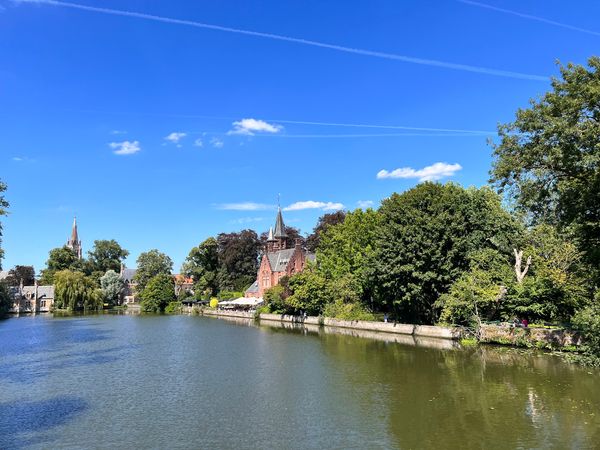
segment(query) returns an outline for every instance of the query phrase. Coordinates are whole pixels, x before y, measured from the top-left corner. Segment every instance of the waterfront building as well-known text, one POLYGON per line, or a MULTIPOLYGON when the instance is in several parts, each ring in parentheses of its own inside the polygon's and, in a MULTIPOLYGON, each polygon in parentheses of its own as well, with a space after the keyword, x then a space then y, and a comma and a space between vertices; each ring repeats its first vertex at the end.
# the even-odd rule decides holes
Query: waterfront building
POLYGON ((279 208, 274 229, 270 228, 266 245, 257 275, 257 279, 245 293, 245 297, 251 297, 262 298, 265 291, 271 287, 278 285, 280 280, 284 276, 290 276, 301 271, 305 268, 307 261, 315 261, 315 255, 306 251, 298 238, 293 247, 288 248, 287 241, 288 237, 285 228, 281 208, 279 208))
POLYGON ((124 264, 121 264, 120 276, 124 281, 123 304, 133 304, 137 302, 136 291, 137 284, 134 279, 137 269, 129 269, 124 266, 124 264))
POLYGON ((76 217, 74 217, 72 228, 71 236, 66 245, 69 248, 74 251, 78 258, 78 259, 82 259, 82 243, 78 236, 78 231, 77 226, 76 217))
POLYGON ((48 312, 52 310, 54 302, 54 286, 50 285, 38 285, 36 280, 33 286, 23 286, 22 282, 19 286, 8 287, 12 300, 12 304, 9 313, 20 314, 48 312))

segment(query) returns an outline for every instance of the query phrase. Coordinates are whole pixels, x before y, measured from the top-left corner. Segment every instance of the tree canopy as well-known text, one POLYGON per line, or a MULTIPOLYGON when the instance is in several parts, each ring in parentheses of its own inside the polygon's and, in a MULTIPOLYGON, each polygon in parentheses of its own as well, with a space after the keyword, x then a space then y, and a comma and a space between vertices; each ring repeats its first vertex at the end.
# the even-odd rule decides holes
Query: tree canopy
POLYGON ((19 286, 22 282, 24 286, 29 286, 34 284, 35 280, 35 272, 33 266, 16 265, 15 267, 10 270, 7 277, 4 281, 10 286, 19 286))
POLYGON ((252 230, 243 230, 239 232, 229 233, 222 233, 217 236, 219 263, 219 285, 221 290, 227 290, 240 291, 246 288, 256 279, 256 275, 258 268, 258 260, 260 248, 260 243, 257 233, 252 230))
POLYGON ((164 273, 160 273, 150 279, 140 295, 142 309, 146 312, 163 312, 169 303, 175 300, 175 287, 173 278, 171 275, 164 273))
POLYGON ((329 227, 344 222, 346 214, 343 210, 341 210, 331 213, 327 213, 318 218, 317 224, 314 228, 312 233, 308 237, 306 240, 306 246, 309 251, 314 252, 316 251, 319 245, 321 236, 324 231, 329 227))
POLYGON ((499 196, 488 188, 466 189, 452 183, 445 184, 425 182, 401 194, 394 194, 383 201, 379 211, 381 224, 378 230, 377 245, 374 264, 377 270, 378 298, 380 303, 390 305, 406 319, 414 323, 433 323, 437 321, 439 313, 436 303, 439 296, 447 292, 454 281, 469 268, 469 257, 472 252, 490 248, 508 253, 519 229, 518 224, 512 216, 502 208, 499 196))
POLYGON ((117 272, 119 272, 123 261, 127 258, 129 252, 121 247, 116 240, 113 239, 109 240, 95 240, 92 250, 88 251, 88 260, 92 272, 98 272, 105 273, 110 270, 117 272))
POLYGON ((219 248, 216 238, 210 237, 197 246, 191 249, 182 267, 182 271, 185 275, 194 279, 195 285, 195 291, 202 297, 203 295, 209 298, 217 295, 219 288, 218 278, 219 266, 219 256, 218 252, 219 248))
POLYGON ((114 306, 119 304, 121 299, 123 292, 125 286, 124 281, 118 273, 113 270, 108 270, 100 279, 100 284, 104 299, 110 306, 114 306))
POLYGON ((587 67, 571 64, 561 67, 561 77, 552 80, 552 90, 537 100, 532 100, 529 108, 517 110, 515 122, 499 125, 500 144, 493 145, 494 161, 490 179, 501 192, 505 193, 512 199, 519 210, 523 211, 532 223, 547 223, 557 225, 564 231, 573 231, 578 246, 598 276, 600 264, 600 57, 591 57, 587 67))
POLYGON ((77 271, 84 271, 84 265, 82 261, 78 259, 77 255, 73 250, 66 246, 53 249, 49 252, 49 257, 46 263, 46 268, 42 270, 40 281, 41 284, 54 284, 54 276, 56 272, 64 270, 77 271))
POLYGON ((54 303, 54 307, 60 309, 76 310, 81 309, 97 309, 102 307, 102 293, 97 287, 95 281, 81 272, 76 272, 68 270, 62 270, 54 273, 55 296, 54 303))
POLYGON ((148 282, 154 277, 160 274, 170 275, 173 267, 173 263, 170 257, 156 249, 151 250, 140 254, 137 260, 137 270, 133 280, 137 283, 138 292, 143 292, 148 282))

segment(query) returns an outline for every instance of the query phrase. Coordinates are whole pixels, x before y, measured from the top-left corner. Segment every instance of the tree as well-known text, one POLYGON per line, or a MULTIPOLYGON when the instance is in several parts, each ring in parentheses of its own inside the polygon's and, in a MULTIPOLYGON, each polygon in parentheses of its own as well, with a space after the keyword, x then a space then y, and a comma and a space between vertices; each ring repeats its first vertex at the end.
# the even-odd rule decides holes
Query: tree
POLYGON ((17 265, 9 271, 8 275, 4 281, 10 286, 19 286, 21 282, 26 286, 34 285, 35 279, 35 272, 33 266, 27 266, 17 265))
POLYGON ((401 194, 395 194, 384 200, 379 210, 380 218, 373 266, 376 270, 377 298, 379 305, 392 305, 402 320, 414 323, 436 323, 440 311, 436 303, 440 295, 445 294, 461 274, 469 269, 470 254, 475 251, 491 248, 506 254, 512 251, 511 245, 520 229, 514 218, 502 208, 500 197, 489 188, 465 189, 453 183, 445 184, 426 182, 401 194))
POLYGON ((192 248, 185 261, 181 270, 185 275, 194 279, 195 284, 194 288, 197 294, 200 294, 201 298, 216 296, 219 290, 218 279, 219 263, 218 244, 216 238, 210 237, 196 247, 192 248))
POLYGON ((328 227, 336 225, 344 222, 346 214, 343 210, 341 210, 331 213, 327 213, 319 217, 317 224, 313 230, 313 232, 306 240, 306 246, 308 251, 315 252, 319 245, 320 239, 322 234, 328 227))
POLYGON ((258 259, 260 246, 260 242, 256 233, 252 230, 245 230, 235 233, 222 233, 217 236, 219 263, 219 284, 220 290, 228 290, 241 291, 251 284, 256 279, 256 275, 258 268, 258 259))
POLYGON ((328 279, 337 280, 350 276, 355 280, 359 297, 366 300, 371 298, 373 277, 372 276, 372 262, 374 254, 379 223, 379 216, 377 212, 371 209, 364 210, 358 209, 344 215, 343 220, 334 225, 331 224, 322 228, 320 232, 320 242, 317 251, 317 258, 319 269, 328 279))
POLYGON ((330 300, 327 280, 313 265, 309 264, 302 272, 293 275, 289 280, 289 288, 292 294, 285 299, 286 311, 294 313, 305 312, 310 315, 317 315, 321 314, 327 302, 330 300))
MULTIPOLYGON (((0 217, 7 215, 7 210, 5 209, 9 207, 9 203, 6 200, 3 194, 7 188, 6 184, 0 180, 0 217)), ((2 269, 2 262, 4 255, 4 251, 2 248, 2 223, 0 220, 0 269, 2 269)))
POLYGON ((173 277, 171 275, 164 273, 159 273, 148 281, 147 285, 140 295, 142 309, 146 312, 163 312, 169 303, 175 300, 175 289, 173 277))
POLYGON ((12 299, 9 290, 9 288, 6 283, 0 281, 0 317, 4 317, 9 311, 12 305, 12 299))
POLYGON ((163 253, 155 249, 154 249, 147 252, 141 253, 137 260, 137 270, 133 280, 137 283, 137 288, 138 292, 142 293, 150 279, 160 274, 170 275, 172 271, 173 263, 170 257, 163 253))
POLYGON ((77 272, 68 270, 62 270, 54 273, 55 296, 54 307, 58 309, 78 310, 81 309, 100 309, 102 306, 102 292, 96 287, 96 283, 92 279, 81 272, 77 272))
POLYGON ((561 79, 552 79, 552 90, 538 100, 532 100, 530 108, 517 110, 515 122, 499 125, 500 144, 493 146, 494 163, 491 173, 491 180, 501 193, 505 193, 516 203, 516 207, 527 214, 531 223, 546 223, 558 225, 562 231, 572 230, 578 246, 595 272, 598 281, 600 274, 600 176, 600 57, 593 57, 588 60, 589 69, 583 66, 570 64, 561 67, 561 79))
POLYGON ((67 246, 53 249, 49 252, 49 257, 46 263, 46 269, 42 270, 40 281, 41 284, 54 284, 54 274, 59 271, 65 270, 76 271, 83 271, 84 268, 83 263, 77 256, 75 252, 67 246))
POLYGON ((108 270, 100 279, 101 289, 105 300, 110 306, 119 305, 123 291, 125 286, 124 281, 118 273, 113 270, 108 270))
POLYGON ((92 272, 98 272, 105 273, 110 270, 117 272, 119 272, 123 261, 127 258, 129 252, 121 247, 116 240, 112 239, 113 240, 95 240, 94 245, 92 250, 88 251, 88 260, 92 272))

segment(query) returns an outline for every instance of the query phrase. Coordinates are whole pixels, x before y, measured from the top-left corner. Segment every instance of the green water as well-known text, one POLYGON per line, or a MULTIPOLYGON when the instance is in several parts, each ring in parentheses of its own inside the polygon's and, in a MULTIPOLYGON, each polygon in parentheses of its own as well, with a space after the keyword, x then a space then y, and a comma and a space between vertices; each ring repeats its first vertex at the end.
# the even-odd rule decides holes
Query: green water
POLYGON ((381 335, 353 336, 354 331, 311 328, 286 328, 200 317, 103 315, 60 318, 44 316, 15 318, 0 322, 0 448, 154 448, 158 449, 197 448, 357 448, 544 448, 600 448, 600 372, 568 364, 553 356, 494 348, 458 349, 450 342, 381 335))

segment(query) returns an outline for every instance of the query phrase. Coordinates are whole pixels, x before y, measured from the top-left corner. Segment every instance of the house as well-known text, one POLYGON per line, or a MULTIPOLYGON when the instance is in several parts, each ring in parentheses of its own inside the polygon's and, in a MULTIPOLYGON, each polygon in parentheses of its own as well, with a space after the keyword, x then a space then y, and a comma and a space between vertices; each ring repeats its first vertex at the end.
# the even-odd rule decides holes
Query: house
POLYGON ((39 286, 36 281, 33 286, 18 286, 8 287, 13 301, 12 306, 8 312, 18 314, 49 312, 52 310, 54 302, 54 286, 50 285, 39 286))
POLYGON ((294 247, 290 248, 287 247, 287 236, 283 219, 281 208, 279 208, 274 229, 270 228, 267 241, 261 261, 256 280, 245 293, 245 297, 251 297, 262 298, 265 291, 271 287, 278 285, 280 280, 284 276, 290 276, 301 271, 305 268, 307 261, 315 261, 315 255, 306 251, 299 240, 296 240, 294 247))
POLYGON ((120 277, 124 280, 123 301, 124 305, 137 303, 136 290, 137 284, 134 279, 137 269, 131 269, 125 268, 124 264, 121 264, 120 277))

